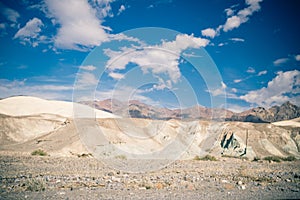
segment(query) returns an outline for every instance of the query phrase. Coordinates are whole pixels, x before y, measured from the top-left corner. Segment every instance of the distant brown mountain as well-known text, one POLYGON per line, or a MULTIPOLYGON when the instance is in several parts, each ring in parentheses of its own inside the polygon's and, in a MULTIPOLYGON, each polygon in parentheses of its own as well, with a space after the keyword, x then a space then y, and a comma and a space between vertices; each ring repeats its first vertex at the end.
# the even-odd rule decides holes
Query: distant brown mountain
POLYGON ((273 122, 292 119, 299 117, 300 117, 300 107, 297 106, 293 104, 288 101, 289 102, 286 102, 280 106, 274 106, 268 109, 262 108, 264 107, 259 107, 248 110, 241 113, 237 113, 235 114, 230 118, 227 120, 234 121, 255 122, 273 122))
POLYGON ((140 102, 141 101, 133 100, 129 101, 128 103, 113 99, 109 99, 101 101, 85 101, 80 103, 88 105, 97 109, 112 113, 124 117, 140 118, 163 119, 202 119, 206 120, 210 119, 219 120, 234 121, 251 122, 260 123, 269 122, 273 122, 292 119, 300 117, 300 107, 296 106, 289 102, 284 103, 280 106, 274 106, 268 109, 261 107, 253 108, 243 112, 239 113, 235 113, 231 111, 225 109, 217 108, 209 108, 198 105, 189 108, 179 109, 172 109, 157 107, 140 102))
POLYGON ((230 118, 234 113, 230 111, 223 109, 213 108, 215 109, 208 108, 198 105, 189 108, 179 109, 171 109, 152 106, 141 102, 136 100, 132 100, 127 103, 112 99, 109 99, 101 101, 84 101, 80 103, 108 112, 113 113, 120 116, 127 117, 140 118, 163 119, 223 119, 230 118))

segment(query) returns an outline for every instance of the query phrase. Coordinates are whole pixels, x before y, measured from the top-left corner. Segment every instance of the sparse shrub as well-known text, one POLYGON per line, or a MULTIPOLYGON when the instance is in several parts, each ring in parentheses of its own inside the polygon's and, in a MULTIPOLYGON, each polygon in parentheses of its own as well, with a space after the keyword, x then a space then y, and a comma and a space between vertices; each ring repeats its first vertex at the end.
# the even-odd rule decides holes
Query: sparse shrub
POLYGON ((264 160, 268 161, 271 162, 269 161, 277 162, 281 162, 281 157, 277 156, 268 156, 264 158, 264 160))
POLYGON ((152 188, 150 187, 152 186, 147 186, 149 185, 145 186, 145 187, 147 190, 152 188))
POLYGON ((193 160, 200 160, 200 157, 199 156, 195 156, 193 160))
POLYGON ((195 156, 194 159, 195 160, 210 161, 217 161, 217 160, 214 156, 208 155, 207 155, 203 157, 195 156))
POLYGON ((76 155, 80 158, 83 157, 83 158, 88 157, 92 157, 92 154, 90 153, 84 153, 76 155))
POLYGON ((114 157, 117 159, 126 160, 128 158, 124 155, 118 155, 114 157))
POLYGON ((35 191, 35 192, 39 191, 43 191, 45 190, 45 186, 43 181, 38 179, 29 179, 31 180, 27 180, 25 184, 27 192, 28 191, 35 191))
POLYGON ((259 158, 261 157, 257 157, 257 156, 253 158, 253 161, 256 162, 262 159, 259 158))
POLYGON ((294 161, 297 159, 293 156, 289 156, 287 157, 283 157, 282 160, 285 161, 294 161))
POLYGON ((31 155, 36 156, 36 155, 41 156, 47 156, 48 154, 44 151, 40 149, 36 150, 31 153, 31 155))

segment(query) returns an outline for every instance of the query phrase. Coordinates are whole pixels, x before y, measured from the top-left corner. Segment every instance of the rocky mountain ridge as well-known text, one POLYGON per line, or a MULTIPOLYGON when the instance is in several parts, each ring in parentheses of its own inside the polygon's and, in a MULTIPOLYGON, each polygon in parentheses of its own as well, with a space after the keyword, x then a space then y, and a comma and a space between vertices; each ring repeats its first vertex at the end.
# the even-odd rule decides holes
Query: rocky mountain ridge
POLYGON ((112 113, 119 116, 136 118, 167 119, 199 119, 208 120, 212 119, 216 120, 235 121, 247 122, 262 123, 266 123, 292 119, 300 117, 300 107, 297 106, 288 101, 284 103, 280 106, 274 106, 268 109, 262 107, 258 107, 250 109, 240 113, 236 113, 229 110, 218 108, 208 108, 203 106, 197 105, 189 108, 177 109, 173 109, 157 107, 140 102, 141 101, 133 100, 129 101, 128 103, 113 99, 108 99, 101 101, 85 101, 80 103, 93 107, 97 109, 112 113))

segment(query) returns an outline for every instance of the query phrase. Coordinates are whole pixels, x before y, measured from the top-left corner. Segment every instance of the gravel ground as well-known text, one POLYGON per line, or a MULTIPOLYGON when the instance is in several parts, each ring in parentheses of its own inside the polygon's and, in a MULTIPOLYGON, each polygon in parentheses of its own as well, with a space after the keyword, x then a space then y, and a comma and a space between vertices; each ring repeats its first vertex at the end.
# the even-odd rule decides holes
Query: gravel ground
POLYGON ((166 167, 158 171, 143 173, 130 173, 116 170, 108 167, 94 158, 86 157, 79 158, 73 157, 57 157, 47 156, 43 157, 26 155, 8 152, 0 152, 0 199, 300 199, 300 161, 273 163, 265 161, 254 162, 232 158, 221 158, 217 161, 199 161, 195 160, 183 161, 177 161, 166 167))

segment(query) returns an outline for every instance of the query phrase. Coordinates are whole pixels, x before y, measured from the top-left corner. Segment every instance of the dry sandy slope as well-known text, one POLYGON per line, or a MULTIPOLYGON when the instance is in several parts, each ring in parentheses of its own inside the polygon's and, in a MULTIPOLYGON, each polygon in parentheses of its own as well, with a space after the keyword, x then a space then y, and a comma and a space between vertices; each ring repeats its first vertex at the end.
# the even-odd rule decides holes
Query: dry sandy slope
POLYGON ((68 118, 73 118, 74 114, 74 110, 82 113, 75 113, 75 115, 79 115, 79 117, 89 117, 91 112, 97 118, 115 118, 118 116, 99 110, 93 109, 87 106, 71 102, 60 101, 50 100, 46 100, 35 97, 25 96, 17 96, 8 98, 0 100, 0 113, 3 114, 13 116, 24 116, 28 115, 49 114, 62 116, 68 118))
MULTIPOLYGON (((84 145, 87 145, 89 150, 93 150, 93 144, 98 151, 100 146, 110 145, 115 149, 120 149, 128 154, 124 154, 128 158, 133 154, 149 154, 157 152, 164 149, 168 144, 173 144, 171 150, 176 153, 182 153, 180 159, 191 159, 198 155, 209 153, 219 156, 224 152, 234 156, 238 156, 242 154, 245 148, 246 136, 247 129, 249 134, 248 141, 247 156, 251 159, 256 156, 262 157, 270 155, 286 156, 293 155, 300 159, 299 149, 300 143, 299 128, 290 126, 286 127, 278 126, 277 123, 269 124, 265 123, 261 124, 238 122, 182 121, 178 120, 171 120, 167 121, 144 119, 119 119, 109 113, 101 111, 95 111, 98 117, 97 122, 93 119, 89 119, 90 126, 84 121, 75 121, 71 119, 73 108, 71 102, 51 101, 41 99, 33 97, 13 97, 0 101, 0 149, 4 150, 25 152, 29 153, 38 148, 43 149, 53 156, 72 156, 88 152, 84 145), (234 132, 234 137, 238 144, 238 147, 234 147, 234 153, 221 147, 221 140, 228 137, 234 132), (106 142, 97 136, 98 132, 98 128, 104 133, 106 142), (87 134, 90 145, 80 140, 80 136, 84 138, 87 134), (83 123, 84 126, 81 131, 80 123, 83 123), (92 126, 97 126, 96 130, 91 129, 92 126), (182 147, 189 146, 188 150, 182 147), (78 131, 82 134, 79 136, 78 131)), ((106 152, 109 157, 114 157, 119 156, 118 151, 114 152, 106 152)), ((169 158, 168 152, 164 152, 159 155, 163 158, 169 158)))
MULTIPOLYGON (((51 119, 48 114, 44 119, 45 115, 21 117, 0 116, 0 145, 0 149, 4 150, 24 152, 29 153, 36 149, 42 148, 52 156, 72 156, 88 152, 81 141, 73 120, 68 119, 62 121, 51 119)), ((124 124, 119 123, 113 119, 98 119, 98 123, 100 128, 106 136, 110 144, 116 148, 126 151, 130 154, 149 153, 155 150, 163 149, 168 143, 172 142, 175 138, 181 142, 186 141, 177 135, 186 134, 192 136, 192 143, 187 151, 183 153, 181 159, 191 159, 200 154, 205 147, 206 138, 213 134, 215 129, 211 128, 216 126, 215 122, 181 122, 173 120, 162 126, 165 122, 157 121, 154 127, 162 127, 158 134, 146 139, 139 140, 135 134, 133 138, 127 132, 131 130, 136 134, 143 136, 153 133, 154 128, 131 127, 130 129, 124 124), (123 132, 126 128, 127 134, 123 132)), ((252 158, 255 156, 264 157, 270 155, 286 156, 293 155, 299 158, 299 152, 296 146, 300 143, 299 136, 291 137, 292 131, 269 124, 258 124, 238 122, 223 122, 218 124, 219 129, 217 141, 210 152, 216 156, 220 156, 224 150, 220 145, 222 137, 228 130, 234 132, 236 138, 240 144, 240 148, 236 149, 243 151, 245 146, 245 133, 247 129, 249 133, 247 157, 252 158)), ((144 119, 134 119, 135 123, 140 122, 140 125, 147 124, 144 119)), ((110 157, 114 157, 119 155, 111 153, 110 157)), ((127 119, 130 125, 132 119, 127 119)), ((123 123, 127 120, 123 119, 123 123)))
POLYGON ((281 126, 296 127, 300 127, 300 118, 295 118, 297 119, 287 120, 282 121, 271 123, 277 126, 281 126))

